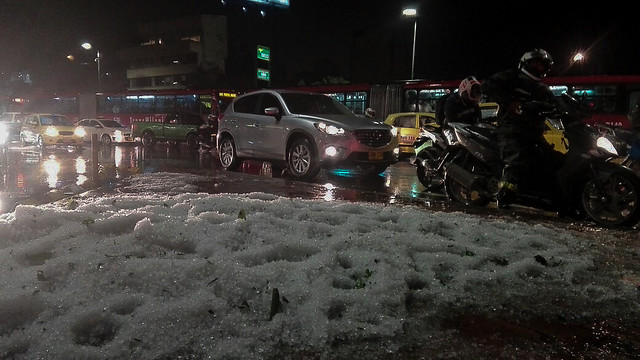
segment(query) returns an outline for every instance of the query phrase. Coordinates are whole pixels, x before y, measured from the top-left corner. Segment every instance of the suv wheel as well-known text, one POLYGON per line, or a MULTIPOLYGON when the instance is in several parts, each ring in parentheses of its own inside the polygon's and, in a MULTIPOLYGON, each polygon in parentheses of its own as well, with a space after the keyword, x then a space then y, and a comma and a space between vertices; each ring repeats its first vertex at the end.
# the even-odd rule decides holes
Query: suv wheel
POLYGON ((150 132, 145 132, 142 136, 142 145, 145 147, 151 147, 154 145, 155 145, 156 140, 154 135, 150 132))
POLYGON ((101 138, 101 143, 106 146, 110 145, 112 141, 111 137, 107 134, 103 134, 101 138))
POLYGON ((319 162, 316 154, 313 148, 307 139, 295 139, 288 150, 288 155, 287 160, 290 173, 295 177, 301 179, 312 179, 317 175, 320 170, 319 162))
POLYGON ((224 169, 228 170, 232 170, 236 168, 239 162, 236 152, 236 150, 234 142, 228 135, 220 140, 218 152, 220 162, 224 169))

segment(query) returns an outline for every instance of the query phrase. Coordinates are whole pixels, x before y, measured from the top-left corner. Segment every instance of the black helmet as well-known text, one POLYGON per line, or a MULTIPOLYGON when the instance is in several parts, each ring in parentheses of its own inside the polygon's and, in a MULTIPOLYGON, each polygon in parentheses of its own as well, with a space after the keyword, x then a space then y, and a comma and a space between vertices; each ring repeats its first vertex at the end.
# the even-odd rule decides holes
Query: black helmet
POLYGON ((539 80, 541 78, 545 77, 551 69, 553 65, 553 60, 550 54, 546 51, 542 49, 535 49, 525 53, 521 58, 518 67, 522 71, 529 76, 539 80))

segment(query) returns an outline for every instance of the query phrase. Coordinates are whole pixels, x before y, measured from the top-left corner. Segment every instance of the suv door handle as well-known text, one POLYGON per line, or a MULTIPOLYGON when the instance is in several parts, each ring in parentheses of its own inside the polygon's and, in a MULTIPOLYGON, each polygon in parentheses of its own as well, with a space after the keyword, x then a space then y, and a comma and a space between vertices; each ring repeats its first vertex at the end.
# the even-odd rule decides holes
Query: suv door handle
POLYGON ((259 122, 255 122, 257 123, 254 123, 254 127, 259 128, 261 127, 261 124, 259 122))

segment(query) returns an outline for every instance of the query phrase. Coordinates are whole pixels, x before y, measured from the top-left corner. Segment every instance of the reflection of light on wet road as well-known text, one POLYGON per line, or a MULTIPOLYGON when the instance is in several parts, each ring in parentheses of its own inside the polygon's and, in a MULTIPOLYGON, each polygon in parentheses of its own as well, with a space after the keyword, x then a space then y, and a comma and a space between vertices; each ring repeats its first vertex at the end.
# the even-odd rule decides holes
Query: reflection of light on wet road
POLYGON ((86 160, 80 156, 75 161, 75 168, 77 173, 80 174, 85 174, 86 172, 86 160))
POLYGON ((47 176, 46 181, 50 189, 51 188, 56 188, 58 180, 58 174, 60 170, 60 165, 58 161, 54 155, 50 155, 48 159, 43 164, 45 172, 47 176))
POLYGON ((124 156, 124 154, 121 146, 115 146, 114 151, 114 163, 116 168, 118 168, 122 165, 124 156))
POLYGON ((82 156, 79 156, 75 161, 75 165, 76 173, 78 174, 76 182, 77 185, 81 185, 87 181, 88 180, 87 176, 85 176, 87 170, 86 161, 82 156))
POLYGON ((336 188, 333 184, 329 183, 326 183, 324 186, 326 190, 326 194, 324 196, 324 200, 327 201, 331 201, 335 200, 335 188, 336 188))

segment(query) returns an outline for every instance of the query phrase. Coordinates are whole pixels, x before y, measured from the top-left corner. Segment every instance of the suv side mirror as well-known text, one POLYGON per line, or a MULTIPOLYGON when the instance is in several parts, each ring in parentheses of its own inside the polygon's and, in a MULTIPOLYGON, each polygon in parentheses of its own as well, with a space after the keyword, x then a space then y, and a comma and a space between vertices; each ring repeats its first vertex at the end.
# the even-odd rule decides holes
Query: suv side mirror
POLYGON ((267 107, 269 108, 265 108, 264 113, 269 116, 273 116, 278 120, 280 120, 281 117, 279 109, 276 107, 267 107))

